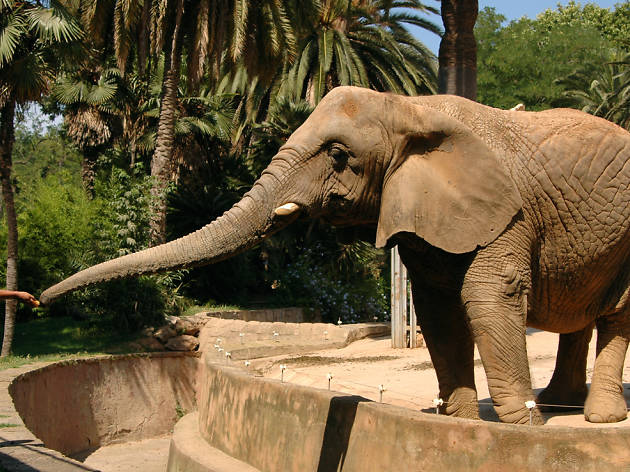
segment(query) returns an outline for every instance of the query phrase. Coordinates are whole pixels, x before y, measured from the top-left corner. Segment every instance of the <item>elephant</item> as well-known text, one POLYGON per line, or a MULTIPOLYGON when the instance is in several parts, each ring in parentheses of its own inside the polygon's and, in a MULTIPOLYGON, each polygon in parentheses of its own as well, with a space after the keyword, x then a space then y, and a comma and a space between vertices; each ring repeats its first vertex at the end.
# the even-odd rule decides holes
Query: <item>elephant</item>
POLYGON ((310 116, 281 147, 251 189, 233 207, 208 225, 179 239, 84 269, 44 291, 40 300, 46 304, 65 293, 101 281, 217 262, 253 246, 301 217, 318 218, 374 241, 377 247, 397 246, 412 283, 416 313, 437 374, 443 413, 458 417, 479 419, 474 373, 474 344, 478 347, 496 412, 503 423, 527 423, 543 424, 539 409, 528 410, 525 403, 534 400, 526 349, 526 326, 561 334, 555 376, 540 397, 553 404, 585 399, 584 416, 590 422, 618 422, 628 415, 622 392, 622 370, 630 335, 630 189, 630 133, 608 121, 571 109, 557 109, 538 112, 498 110, 464 98, 444 95, 409 97, 354 87, 339 87, 326 94, 310 116), (597 327, 597 351, 590 389, 587 396, 584 373, 587 346, 593 326, 597 327))

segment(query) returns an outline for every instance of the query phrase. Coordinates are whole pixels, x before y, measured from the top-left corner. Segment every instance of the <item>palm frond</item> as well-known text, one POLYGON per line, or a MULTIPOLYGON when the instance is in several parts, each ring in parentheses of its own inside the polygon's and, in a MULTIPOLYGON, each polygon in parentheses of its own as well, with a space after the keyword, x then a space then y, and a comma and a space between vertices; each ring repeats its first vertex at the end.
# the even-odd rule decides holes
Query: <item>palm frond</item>
POLYGON ((22 11, 13 11, 8 16, 6 22, 6 26, 0 30, 0 68, 12 60, 14 54, 20 42, 27 32, 27 19, 22 11))
POLYGON ((74 17, 57 1, 51 0, 50 4, 50 8, 30 8, 25 11, 27 17, 30 29, 35 31, 40 40, 51 43, 54 42, 58 43, 75 41, 82 37, 82 30, 74 17))

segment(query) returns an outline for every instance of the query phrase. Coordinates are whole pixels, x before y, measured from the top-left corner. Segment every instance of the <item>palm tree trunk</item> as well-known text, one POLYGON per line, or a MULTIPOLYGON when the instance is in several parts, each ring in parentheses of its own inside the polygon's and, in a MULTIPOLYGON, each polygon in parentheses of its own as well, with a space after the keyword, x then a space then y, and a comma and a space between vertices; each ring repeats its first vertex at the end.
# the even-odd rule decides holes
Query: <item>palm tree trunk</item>
MULTIPOLYGON (((14 121, 15 103, 12 99, 6 104, 0 111, 0 178, 2 186, 2 194, 8 230, 7 253, 6 288, 10 290, 17 290, 17 280, 18 236, 17 223, 11 178, 12 156, 12 150, 14 139, 14 121)), ((3 343, 0 357, 10 356, 12 345, 17 304, 17 300, 6 300, 3 343)))
POLYGON ((83 154, 81 174, 84 190, 89 199, 93 199, 94 197, 95 170, 98 153, 97 149, 90 147, 83 148, 83 154))
POLYGON ((476 75, 477 49, 474 34, 474 27, 478 12, 478 0, 442 0, 441 11, 445 32, 440 44, 439 54, 438 93, 443 93, 457 95, 472 99, 476 99, 477 80, 476 75))
POLYGON ((154 179, 152 190, 153 209, 150 226, 152 245, 162 244, 166 238, 166 193, 169 182, 172 176, 173 168, 172 158, 173 154, 175 134, 174 130, 178 103, 177 96, 180 76, 181 52, 180 36, 181 32, 181 23, 184 7, 184 0, 176 0, 176 6, 175 15, 170 46, 166 52, 160 111, 155 149, 151 164, 151 174, 154 179))

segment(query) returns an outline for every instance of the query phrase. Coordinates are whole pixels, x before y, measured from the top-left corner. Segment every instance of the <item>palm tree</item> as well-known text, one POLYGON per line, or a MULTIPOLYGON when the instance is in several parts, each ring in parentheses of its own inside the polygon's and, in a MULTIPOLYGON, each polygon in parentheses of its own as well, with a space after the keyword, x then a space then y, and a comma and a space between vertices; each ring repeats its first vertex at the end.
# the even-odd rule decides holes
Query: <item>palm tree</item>
POLYGON ((298 56, 294 64, 289 66, 279 92, 297 99, 305 98, 314 106, 332 88, 339 85, 355 85, 413 95, 435 91, 435 59, 425 46, 414 38, 404 26, 411 25, 421 26, 439 34, 440 30, 437 26, 409 11, 424 12, 433 10, 418 1, 370 1, 324 0, 318 10, 302 25, 298 56))
POLYGON ((625 128, 630 130, 630 55, 626 55, 606 64, 602 67, 588 64, 566 77, 555 81, 565 88, 563 95, 567 101, 561 104, 576 107, 588 113, 605 118, 625 128))
MULTIPOLYGON (((63 46, 71 43, 81 37, 81 31, 78 25, 68 13, 58 2, 50 0, 50 8, 44 8, 38 3, 15 0, 0 0, 0 176, 8 230, 6 287, 10 290, 17 290, 18 229, 11 178, 12 162, 12 151, 14 140, 14 118, 16 106, 40 99, 42 94, 48 90, 54 77, 54 72, 63 51, 63 46)), ((6 301, 4 333, 1 356, 10 355, 12 345, 16 307, 16 301, 6 301)))
POLYGON ((112 137, 112 127, 111 104, 118 91, 118 80, 120 75, 118 69, 106 69, 97 74, 94 68, 82 68, 74 73, 64 73, 59 75, 52 89, 52 97, 64 106, 64 119, 67 125, 67 133, 77 146, 83 155, 82 168, 82 181, 87 194, 92 198, 94 183, 94 169, 98 155, 110 141, 112 137))
POLYGON ((169 0, 166 7, 164 35, 164 75, 160 105, 160 112, 155 149, 151 164, 151 175, 155 178, 153 191, 154 215, 151 224, 152 241, 156 244, 164 242, 166 234, 166 189, 173 171, 174 129, 176 119, 177 99, 182 53, 186 45, 190 56, 188 60, 191 89, 196 88, 206 64, 220 60, 230 64, 242 64, 250 74, 264 80, 269 80, 267 71, 280 60, 293 54, 294 50, 292 29, 283 3, 276 0, 264 0, 255 2, 246 0, 224 1, 212 3, 205 1, 196 2, 181 0, 169 0), (185 34, 192 31, 184 28, 185 24, 195 24, 194 34, 185 34), (229 54, 223 54, 224 48, 229 54))
POLYGON ((477 51, 474 33, 474 27, 478 12, 478 0, 442 0, 441 13, 445 31, 440 45, 439 56, 439 92, 463 96, 472 99, 476 99, 476 73, 477 51))

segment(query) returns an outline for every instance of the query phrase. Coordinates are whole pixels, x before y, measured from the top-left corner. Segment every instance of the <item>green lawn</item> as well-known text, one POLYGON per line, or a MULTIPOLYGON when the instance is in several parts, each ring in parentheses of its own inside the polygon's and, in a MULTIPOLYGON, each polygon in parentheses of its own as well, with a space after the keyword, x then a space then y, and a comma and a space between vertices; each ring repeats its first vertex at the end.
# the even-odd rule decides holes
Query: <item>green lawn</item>
POLYGON ((13 346, 13 355, 5 358, 0 358, 0 370, 18 366, 35 361, 49 361, 72 357, 100 354, 115 354, 128 352, 127 343, 134 338, 130 335, 121 335, 112 330, 89 321, 78 320, 68 317, 51 317, 38 319, 23 323, 16 324, 13 346))

